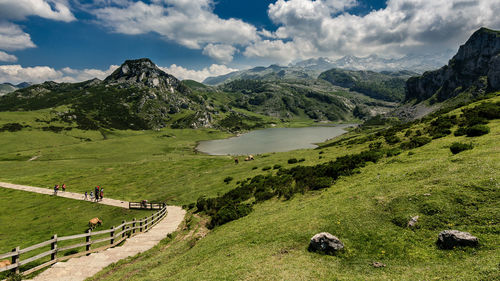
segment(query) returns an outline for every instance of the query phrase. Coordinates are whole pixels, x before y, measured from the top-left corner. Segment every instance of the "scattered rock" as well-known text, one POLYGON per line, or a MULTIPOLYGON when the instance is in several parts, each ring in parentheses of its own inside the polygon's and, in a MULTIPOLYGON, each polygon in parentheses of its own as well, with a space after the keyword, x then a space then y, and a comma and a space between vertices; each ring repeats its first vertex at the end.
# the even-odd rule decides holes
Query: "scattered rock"
POLYGON ((478 245, 478 238, 474 236, 467 232, 463 232, 456 230, 446 230, 439 233, 437 243, 438 246, 443 249, 451 249, 457 246, 470 246, 474 247, 478 245))
POLYGON ((373 262, 372 265, 373 267, 378 268, 383 267, 387 267, 385 266, 387 265, 380 262, 373 262))
POLYGON ((423 194, 423 196, 431 196, 431 194, 430 193, 427 193, 423 194))
POLYGON ((324 253, 330 255, 335 255, 339 251, 343 249, 344 247, 343 243, 336 237, 329 233, 325 232, 322 232, 315 235, 311 238, 310 243, 308 249, 309 251, 318 252, 324 253))
POLYGON ((412 228, 416 226, 417 222, 418 222, 419 216, 415 216, 411 218, 407 225, 407 227, 408 227, 412 228))

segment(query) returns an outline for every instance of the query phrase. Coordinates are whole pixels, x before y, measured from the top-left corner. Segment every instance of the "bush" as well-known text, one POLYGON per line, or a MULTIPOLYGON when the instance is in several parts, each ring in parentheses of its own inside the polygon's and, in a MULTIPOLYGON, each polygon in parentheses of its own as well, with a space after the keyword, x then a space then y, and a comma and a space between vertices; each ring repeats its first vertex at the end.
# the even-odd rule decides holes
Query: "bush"
POLYGON ((409 142, 402 143, 401 146, 402 149, 411 149, 419 147, 431 142, 431 139, 427 137, 421 136, 415 136, 417 137, 413 137, 409 142))
POLYGON ((382 142, 373 142, 375 143, 371 143, 369 146, 369 149, 372 150, 377 150, 381 148, 382 144, 382 142))
POLYGON ((466 128, 466 134, 468 137, 472 137, 481 136, 486 134, 490 132, 490 130, 488 126, 484 125, 476 125, 466 128))
POLYGON ((311 185, 311 189, 316 190, 327 188, 331 186, 332 182, 332 178, 326 177, 320 177, 314 179, 311 185))
POLYGON ((299 162, 304 162, 305 160, 305 158, 302 158, 297 161, 299 162))
POLYGON ((271 166, 266 166, 262 168, 262 171, 266 171, 271 169, 271 166))
POLYGON ((243 217, 247 215, 252 211, 252 207, 248 204, 240 204, 236 205, 227 205, 223 207, 213 216, 208 228, 212 228, 237 219, 243 217))
POLYGON ((473 146, 472 144, 468 144, 456 142, 454 142, 450 147, 450 151, 454 154, 456 154, 466 150, 469 150, 473 148, 473 146))
POLYGON ((273 169, 277 170, 275 169, 280 169, 282 166, 278 164, 275 164, 273 167, 273 169))
POLYGON ((298 162, 299 161, 295 158, 290 158, 292 159, 288 159, 288 164, 294 164, 298 162))
POLYGON ((233 180, 233 177, 229 176, 225 178, 224 181, 227 185, 228 184, 233 180))
POLYGON ((464 127, 459 127, 454 133, 455 136, 462 136, 466 135, 467 131, 468 130, 464 127))
POLYGON ((388 157, 391 157, 399 155, 402 151, 400 149, 396 148, 392 149, 388 149, 386 152, 386 156, 388 157))
POLYGON ((388 144, 395 144, 401 141, 399 137, 395 135, 388 135, 384 136, 385 140, 388 144))

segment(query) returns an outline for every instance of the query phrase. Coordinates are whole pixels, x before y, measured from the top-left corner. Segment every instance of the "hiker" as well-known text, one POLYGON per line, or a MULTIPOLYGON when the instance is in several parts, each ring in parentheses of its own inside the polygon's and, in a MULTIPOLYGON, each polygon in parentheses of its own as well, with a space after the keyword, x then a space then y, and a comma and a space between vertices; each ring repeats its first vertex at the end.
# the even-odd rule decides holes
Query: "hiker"
POLYGON ((239 159, 238 158, 234 158, 235 164, 238 164, 239 163, 239 159))
POLYGON ((63 183, 61 187, 62 187, 62 191, 65 192, 66 190, 66 185, 63 183))
POLYGON ((95 196, 95 201, 97 202, 99 199, 99 186, 96 186, 94 191, 96 192, 94 192, 95 196))
POLYGON ((84 195, 84 200, 88 200, 88 192, 86 191, 84 195))
POLYGON ((54 187, 54 195, 58 195, 57 194, 59 188, 59 185, 56 184, 54 187))
POLYGON ((100 199, 102 202, 103 196, 103 190, 101 187, 100 194, 100 199))
POLYGON ((90 200, 93 200, 94 199, 94 195, 92 191, 90 193, 90 200))

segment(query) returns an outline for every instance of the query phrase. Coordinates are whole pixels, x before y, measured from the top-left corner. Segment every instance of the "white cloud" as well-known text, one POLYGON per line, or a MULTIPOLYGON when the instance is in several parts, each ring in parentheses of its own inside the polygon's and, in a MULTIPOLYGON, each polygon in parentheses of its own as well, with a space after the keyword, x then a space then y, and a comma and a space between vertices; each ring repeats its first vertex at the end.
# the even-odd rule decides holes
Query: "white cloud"
POLYGON ((497 0, 392 0, 388 0, 386 8, 372 11, 366 15, 360 16, 350 14, 345 10, 356 5, 356 1, 314 0, 279 0, 269 6, 268 12, 270 19, 280 27, 271 34, 280 39, 258 41, 249 45, 243 53, 250 57, 260 57, 285 63, 304 58, 323 56, 337 57, 349 54, 363 56, 376 53, 388 56, 397 56, 409 53, 421 53, 443 51, 450 48, 455 49, 461 44, 479 27, 484 26, 496 29, 500 28, 500 7, 497 0))
POLYGON ((213 64, 209 67, 204 68, 200 70, 191 70, 174 64, 169 67, 159 67, 164 71, 172 75, 181 80, 189 79, 201 82, 207 78, 207 77, 223 75, 232 72, 237 71, 237 69, 230 68, 224 65, 213 64))
POLYGON ((76 19, 70 10, 66 1, 62 0, 0 0, 0 18, 12 20, 22 20, 29 16, 37 16, 48 19, 69 22, 76 19))
POLYGON ((151 5, 141 1, 127 4, 123 6, 109 6, 95 10, 94 13, 100 23, 110 28, 115 32, 132 35, 153 32, 160 34, 165 39, 174 41, 189 48, 200 49, 208 44, 245 45, 258 39, 257 31, 254 26, 237 19, 222 19, 213 13, 213 0, 165 0, 161 1, 152 1, 151 5))
POLYGON ((18 50, 35 47, 35 44, 31 40, 30 35, 22 31, 19 26, 8 22, 4 22, 0 21, 0 50, 18 50))
POLYGON ((103 79, 113 72, 119 66, 111 65, 107 70, 91 69, 86 69, 80 70, 67 67, 59 70, 46 66, 24 67, 20 65, 0 65, 0 82, 8 82, 15 83, 26 82, 41 83, 46 81, 67 82, 79 82, 89 80, 95 78, 103 79))
POLYGON ((220 44, 208 44, 203 50, 203 54, 207 55, 211 57, 220 62, 227 63, 232 61, 234 55, 237 50, 236 48, 230 45, 220 44))
POLYGON ((15 62, 17 61, 17 57, 13 55, 11 55, 5 52, 1 51, 0 52, 0 61, 7 62, 15 62))

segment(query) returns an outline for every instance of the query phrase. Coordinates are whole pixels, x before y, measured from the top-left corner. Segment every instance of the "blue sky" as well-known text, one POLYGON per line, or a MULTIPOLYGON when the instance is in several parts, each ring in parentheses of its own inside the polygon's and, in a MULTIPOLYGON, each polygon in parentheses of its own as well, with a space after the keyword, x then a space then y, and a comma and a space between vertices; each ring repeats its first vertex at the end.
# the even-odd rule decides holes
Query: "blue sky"
POLYGON ((41 81, 47 80, 66 81, 79 81, 96 77, 103 78, 126 59, 148 57, 167 71, 179 77, 200 80, 207 76, 224 74, 230 71, 258 65, 285 64, 309 58, 322 56, 336 58, 346 55, 366 56, 372 54, 388 57, 399 57, 409 54, 421 54, 442 52, 457 48, 480 26, 500 29, 499 8, 493 0, 390 0, 386 1, 346 0, 146 0, 0 0, 0 82, 41 81))

